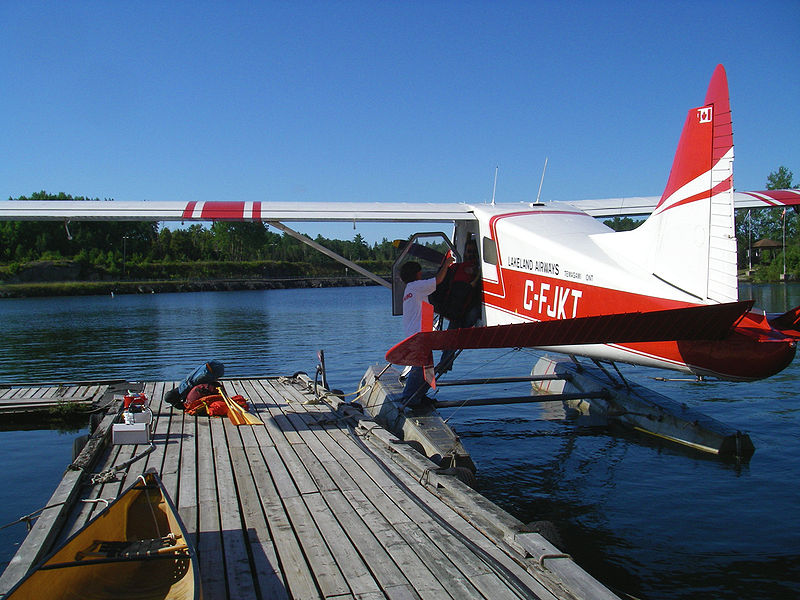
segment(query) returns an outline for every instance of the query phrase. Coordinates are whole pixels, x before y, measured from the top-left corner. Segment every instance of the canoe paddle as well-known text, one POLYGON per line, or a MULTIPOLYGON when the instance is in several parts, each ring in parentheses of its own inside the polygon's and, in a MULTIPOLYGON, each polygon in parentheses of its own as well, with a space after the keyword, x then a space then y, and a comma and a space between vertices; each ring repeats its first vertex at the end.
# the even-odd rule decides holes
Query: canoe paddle
POLYGON ((238 404, 229 398, 222 387, 218 387, 217 389, 227 405, 229 418, 233 424, 238 426, 243 425, 263 425, 263 422, 257 417, 249 413, 238 404))

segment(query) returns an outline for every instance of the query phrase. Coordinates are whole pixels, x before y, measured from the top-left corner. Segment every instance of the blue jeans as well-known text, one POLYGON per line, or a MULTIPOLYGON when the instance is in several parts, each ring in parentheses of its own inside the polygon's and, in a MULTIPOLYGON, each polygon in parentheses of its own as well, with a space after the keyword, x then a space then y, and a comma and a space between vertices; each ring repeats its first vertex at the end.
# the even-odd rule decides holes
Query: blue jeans
POLYGON ((415 366, 410 371, 406 377, 403 393, 401 398, 403 403, 409 407, 415 407, 420 405, 424 396, 430 388, 429 384, 425 381, 423 367, 415 366))

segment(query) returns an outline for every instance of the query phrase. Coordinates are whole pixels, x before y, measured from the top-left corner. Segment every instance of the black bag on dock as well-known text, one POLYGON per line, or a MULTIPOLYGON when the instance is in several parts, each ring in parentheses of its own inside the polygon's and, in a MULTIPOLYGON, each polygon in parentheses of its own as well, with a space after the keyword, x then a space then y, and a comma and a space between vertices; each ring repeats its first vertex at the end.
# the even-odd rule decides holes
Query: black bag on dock
POLYGON ((175 407, 183 409, 184 402, 190 390, 196 385, 204 383, 213 383, 223 376, 224 372, 224 364, 216 360, 211 360, 195 369, 179 386, 165 393, 164 400, 175 407))

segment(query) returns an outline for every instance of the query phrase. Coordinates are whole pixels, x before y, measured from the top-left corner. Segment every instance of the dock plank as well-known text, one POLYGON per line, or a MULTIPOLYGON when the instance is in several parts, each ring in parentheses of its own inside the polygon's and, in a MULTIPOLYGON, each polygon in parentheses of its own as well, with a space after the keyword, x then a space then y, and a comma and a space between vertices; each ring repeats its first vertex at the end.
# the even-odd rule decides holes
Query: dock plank
POLYGON ((341 525, 354 545, 359 548, 361 556, 368 560, 370 570, 383 591, 392 590, 399 594, 403 590, 412 590, 411 584, 379 539, 374 530, 369 527, 358 512, 353 510, 353 506, 348 498, 342 492, 335 491, 324 493, 326 503, 341 525))
MULTIPOLYGON (((296 496, 285 500, 284 505, 293 529, 296 534, 312 572, 317 585, 323 597, 333 596, 348 593, 349 589, 319 530, 316 526, 309 510, 304 501, 304 497, 296 496)), ((306 494, 310 497, 315 494, 306 494)))
POLYGON ((259 497, 258 487, 245 449, 253 446, 246 446, 247 438, 255 439, 250 428, 240 432, 243 439, 241 444, 230 448, 233 471, 239 493, 243 521, 251 551, 255 583, 263 597, 272 598, 289 598, 282 579, 278 556, 259 497))
POLYGON ((326 503, 324 496, 335 490, 325 490, 318 494, 309 494, 303 497, 306 504, 315 523, 326 542, 347 583, 353 594, 359 597, 366 595, 380 593, 380 588, 371 575, 369 567, 359 553, 358 549, 352 542, 348 536, 348 532, 344 529, 326 503))
MULTIPOLYGON (((570 592, 546 577, 540 580, 526 570, 525 554, 515 556, 502 527, 488 527, 494 514, 468 515, 470 511, 483 512, 485 505, 457 498, 454 505, 434 484, 429 488, 404 465, 416 455, 407 446, 393 446, 389 433, 358 426, 309 393, 308 381, 273 377, 225 379, 226 390, 249 398, 249 408, 264 424, 236 426, 227 419, 188 415, 163 402, 163 395, 176 382, 148 382, 143 385, 153 411, 152 437, 155 449, 145 455, 146 445, 98 446, 96 460, 83 479, 116 467, 141 454, 141 458, 121 471, 115 481, 83 485, 78 471, 61 481, 54 496, 68 502, 58 515, 47 515, 23 556, 16 558, 0 579, 0 594, 25 572, 35 554, 44 551, 43 537, 64 537, 98 513, 102 508, 78 501, 115 496, 148 468, 155 468, 176 505, 191 541, 197 547, 204 598, 306 599, 341 599, 512 600, 518 597, 571 600, 570 592), (519 592, 501 569, 509 570, 529 592, 519 592)), ((101 393, 101 386, 88 385, 39 387, 28 393, 56 398, 101 393)), ((578 568, 575 590, 584 588, 578 568)))
POLYGON ((197 472, 197 462, 198 446, 197 439, 198 419, 181 412, 179 416, 181 423, 181 439, 179 465, 178 487, 173 497, 191 542, 196 548, 199 544, 199 518, 197 472))
MULTIPOLYGON (((276 482, 276 473, 284 467, 274 446, 269 446, 256 453, 249 454, 248 458, 254 480, 258 482, 257 493, 269 528, 270 536, 279 554, 282 573, 291 596, 295 598, 316 598, 319 594, 314 580, 309 575, 305 559, 298 540, 288 518, 276 482)), ((288 475, 280 478, 285 481, 292 479, 288 475)))
POLYGON ((157 389, 153 401, 154 412, 157 411, 158 423, 154 437, 156 443, 163 446, 163 458, 160 472, 162 481, 167 490, 174 490, 173 502, 177 502, 177 492, 180 488, 181 448, 184 441, 183 424, 183 412, 172 408, 168 403, 163 401, 163 394, 172 387, 172 381, 157 389))
POLYGON ((228 597, 237 598, 250 598, 255 596, 255 588, 251 572, 251 566, 244 537, 247 533, 243 530, 237 491, 233 473, 234 466, 231 459, 229 438, 238 438, 238 432, 225 430, 235 427, 228 421, 224 422, 220 419, 212 419, 211 426, 215 442, 213 446, 217 488, 220 509, 219 513, 225 564, 226 578, 228 589, 228 597))
POLYGON ((224 565, 220 563, 223 556, 220 518, 211 424, 210 419, 201 418, 197 420, 197 453, 196 457, 197 473, 197 488, 198 528, 197 545, 202 583, 205 594, 212 598, 221 598, 227 596, 224 565))

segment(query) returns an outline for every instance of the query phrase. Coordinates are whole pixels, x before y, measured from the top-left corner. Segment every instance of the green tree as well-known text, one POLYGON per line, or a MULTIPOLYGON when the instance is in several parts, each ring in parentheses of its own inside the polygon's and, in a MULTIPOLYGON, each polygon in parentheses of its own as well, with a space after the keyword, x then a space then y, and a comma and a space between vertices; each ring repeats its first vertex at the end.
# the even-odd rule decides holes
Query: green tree
POLYGON ((793 187, 793 173, 784 166, 780 166, 777 171, 770 173, 767 179, 767 189, 772 190, 785 189, 789 189, 793 187))
POLYGON ((629 217, 622 217, 616 216, 612 219, 608 219, 602 222, 615 231, 628 231, 637 228, 644 220, 635 220, 629 217))
POLYGON ((215 222, 211 228, 215 247, 220 256, 227 260, 239 261, 246 260, 254 260, 265 257, 265 252, 270 246, 270 238, 267 224, 259 222, 215 222))

